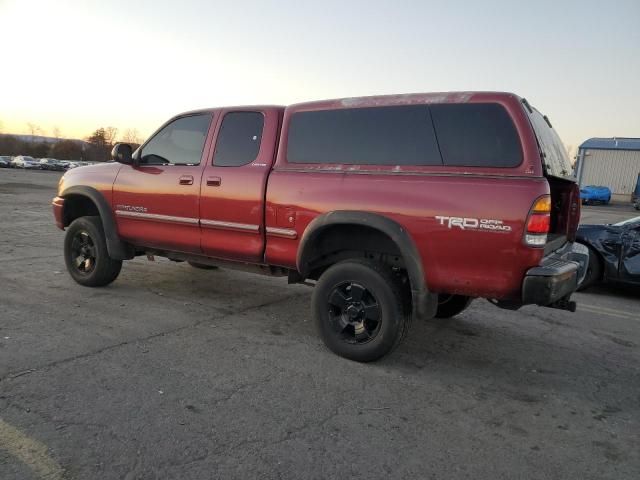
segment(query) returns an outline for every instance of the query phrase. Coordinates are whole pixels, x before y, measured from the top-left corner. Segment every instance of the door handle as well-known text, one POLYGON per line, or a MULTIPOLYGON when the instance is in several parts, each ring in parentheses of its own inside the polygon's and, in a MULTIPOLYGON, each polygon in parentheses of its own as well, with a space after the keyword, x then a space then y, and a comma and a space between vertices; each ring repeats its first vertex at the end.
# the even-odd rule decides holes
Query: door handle
POLYGON ((207 181, 207 186, 220 186, 221 184, 221 177, 220 177, 214 176, 216 177, 207 177, 206 183, 207 181))
POLYGON ((193 176, 189 175, 182 175, 179 179, 179 184, 182 185, 192 185, 194 180, 193 176))

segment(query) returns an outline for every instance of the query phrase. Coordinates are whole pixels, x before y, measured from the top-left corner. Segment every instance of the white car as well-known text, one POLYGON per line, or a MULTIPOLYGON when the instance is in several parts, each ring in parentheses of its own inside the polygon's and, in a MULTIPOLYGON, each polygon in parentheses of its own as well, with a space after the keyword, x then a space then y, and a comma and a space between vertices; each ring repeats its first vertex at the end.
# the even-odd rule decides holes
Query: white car
POLYGON ((40 169, 41 167, 40 162, 29 156, 24 156, 20 155, 15 157, 12 161, 13 168, 34 169, 40 169))

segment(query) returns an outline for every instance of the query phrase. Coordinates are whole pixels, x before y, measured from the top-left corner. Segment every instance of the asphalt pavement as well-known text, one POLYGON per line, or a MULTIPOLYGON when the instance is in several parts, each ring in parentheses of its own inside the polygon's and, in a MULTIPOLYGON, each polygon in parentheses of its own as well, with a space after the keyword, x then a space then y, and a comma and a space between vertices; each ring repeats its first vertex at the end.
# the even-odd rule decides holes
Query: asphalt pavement
MULTIPOLYGON (((414 323, 408 339, 395 353, 374 364, 356 364, 328 352, 316 335, 310 320, 310 288, 277 279, 228 270, 205 271, 162 259, 151 262, 142 257, 126 263, 118 280, 106 288, 92 289, 76 285, 66 273, 62 255, 63 233, 55 228, 50 206, 60 174, 0 169, 0 479, 347 479, 639 479, 640 473, 640 295, 638 290, 607 286, 576 294, 577 313, 533 307, 511 313, 478 299, 459 318, 414 323)), ((584 207, 583 218, 589 222, 613 222, 636 215, 629 206, 584 207)))

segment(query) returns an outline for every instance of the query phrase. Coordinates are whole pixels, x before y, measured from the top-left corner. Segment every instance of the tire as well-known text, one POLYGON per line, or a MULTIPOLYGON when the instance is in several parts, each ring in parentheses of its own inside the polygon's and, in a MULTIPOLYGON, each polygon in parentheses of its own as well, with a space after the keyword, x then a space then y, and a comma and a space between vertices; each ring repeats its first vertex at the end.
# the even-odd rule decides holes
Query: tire
POLYGON ((321 338, 327 347, 336 354, 351 360, 362 362, 374 361, 393 351, 401 342, 407 333, 411 320, 411 315, 406 314, 403 308, 403 297, 399 280, 393 277, 391 270, 382 264, 364 259, 350 259, 332 265, 319 278, 312 295, 312 311, 316 327, 321 338))
POLYGON ((110 258, 107 250, 104 232, 100 217, 96 216, 86 216, 75 219, 67 229, 64 244, 64 252, 66 267, 72 278, 82 286, 98 287, 107 285, 115 280, 121 271, 122 261, 110 258))
POLYGON ((218 267, 213 265, 209 265, 196 262, 188 261, 187 263, 191 266, 195 268, 206 270, 213 270, 218 269, 218 267))
POLYGON ((450 318, 459 314, 469 307, 473 299, 470 297, 462 295, 449 295, 443 294, 438 296, 438 305, 435 317, 438 318, 450 318))
POLYGON ((590 247, 588 247, 589 251, 589 262, 584 280, 577 288, 578 291, 582 291, 587 289, 593 286, 601 280, 603 267, 600 259, 598 254, 590 247))

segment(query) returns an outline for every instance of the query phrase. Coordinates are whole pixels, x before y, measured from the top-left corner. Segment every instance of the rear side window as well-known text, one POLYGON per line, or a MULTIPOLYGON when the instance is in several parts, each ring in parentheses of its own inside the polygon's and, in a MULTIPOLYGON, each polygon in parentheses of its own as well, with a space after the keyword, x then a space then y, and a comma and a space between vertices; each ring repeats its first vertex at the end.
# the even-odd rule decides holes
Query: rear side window
POLYGON ((500 104, 440 104, 431 106, 432 117, 444 164, 450 166, 489 167, 516 167, 522 162, 522 150, 518 134, 511 118, 505 109, 500 104))
POLYGON ((429 110, 427 106, 400 106, 300 112, 293 114, 289 127, 287 151, 287 162, 292 163, 395 165, 442 165, 429 110))
POLYGON ((240 166, 248 164, 255 160, 259 152, 264 123, 264 117, 262 113, 258 112, 232 112, 225 115, 218 136, 213 160, 213 164, 217 166, 240 166))
POLYGON ((543 164, 547 175, 564 178, 573 176, 573 170, 566 150, 559 136, 548 120, 537 109, 531 109, 534 111, 529 116, 544 157, 543 164))

